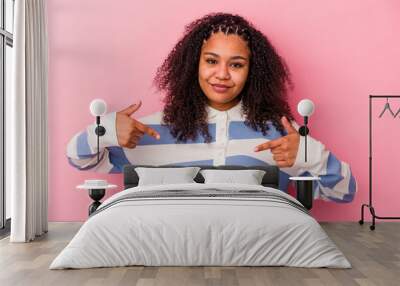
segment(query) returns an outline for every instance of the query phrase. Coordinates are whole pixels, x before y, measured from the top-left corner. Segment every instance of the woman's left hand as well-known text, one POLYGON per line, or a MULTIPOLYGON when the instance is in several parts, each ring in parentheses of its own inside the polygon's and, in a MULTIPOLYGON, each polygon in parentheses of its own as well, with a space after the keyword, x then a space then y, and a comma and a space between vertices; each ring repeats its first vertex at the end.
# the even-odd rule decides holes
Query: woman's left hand
POLYGON ((257 152, 265 150, 271 149, 271 153, 273 154, 273 158, 276 162, 277 166, 281 168, 288 167, 292 167, 294 164, 296 159, 300 141, 300 135, 287 119, 284 115, 281 119, 281 121, 288 134, 277 139, 266 142, 255 147, 254 151, 257 152))

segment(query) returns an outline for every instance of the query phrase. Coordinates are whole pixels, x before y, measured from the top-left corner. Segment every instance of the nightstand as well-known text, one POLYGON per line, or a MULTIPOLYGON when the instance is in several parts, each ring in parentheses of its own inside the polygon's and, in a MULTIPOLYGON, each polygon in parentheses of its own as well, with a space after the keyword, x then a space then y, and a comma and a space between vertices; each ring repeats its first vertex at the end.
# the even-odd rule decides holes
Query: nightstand
POLYGON ((309 210, 312 208, 313 200, 313 182, 321 179, 318 177, 290 177, 289 179, 295 182, 297 195, 297 200, 301 202, 304 206, 306 208, 309 210))
POLYGON ((85 183, 76 187, 78 189, 87 189, 88 191, 89 196, 93 201, 93 203, 89 206, 88 211, 89 217, 93 212, 97 211, 96 210, 101 204, 100 200, 104 197, 106 190, 107 189, 116 188, 117 186, 118 185, 108 184, 106 180, 85 180, 85 183))

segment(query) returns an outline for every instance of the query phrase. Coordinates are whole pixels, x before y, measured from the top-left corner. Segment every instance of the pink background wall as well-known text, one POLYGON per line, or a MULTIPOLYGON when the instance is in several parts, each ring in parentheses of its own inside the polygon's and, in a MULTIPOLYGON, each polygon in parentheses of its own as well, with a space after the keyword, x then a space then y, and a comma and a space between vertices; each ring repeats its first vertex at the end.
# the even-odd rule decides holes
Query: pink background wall
MULTIPOLYGON (((81 221, 87 218, 87 210, 90 200, 85 191, 77 191, 74 187, 89 178, 104 178, 121 186, 122 175, 101 175, 91 172, 78 171, 68 164, 65 154, 66 145, 71 137, 93 121, 88 109, 90 101, 95 98, 103 98, 108 102, 109 110, 119 110, 140 99, 145 103, 136 115, 142 116, 162 109, 161 97, 151 85, 156 69, 182 34, 185 24, 207 13, 219 11, 237 13, 247 18, 266 34, 287 62, 292 73, 295 87, 289 96, 292 109, 296 112, 296 105, 303 97, 312 99, 317 107, 310 124, 312 136, 322 142, 340 159, 349 163, 358 182, 359 190, 355 200, 350 204, 337 204, 317 201, 312 213, 321 221, 354 221, 359 219, 360 204, 367 201, 368 189, 368 94, 400 94, 400 2, 396 0, 389 1, 359 0, 350 1, 288 0, 208 1, 159 0, 131 1, 86 0, 82 1, 48 0, 49 61, 49 136, 50 150, 49 221, 81 221)), ((376 118, 384 104, 384 100, 374 102, 374 160, 376 164, 374 170, 375 205, 379 215, 400 215, 400 178, 398 174, 400 127, 400 118, 376 118)), ((391 102, 396 112, 400 105, 400 100, 391 102)), ((296 114, 297 123, 302 119, 296 114)))

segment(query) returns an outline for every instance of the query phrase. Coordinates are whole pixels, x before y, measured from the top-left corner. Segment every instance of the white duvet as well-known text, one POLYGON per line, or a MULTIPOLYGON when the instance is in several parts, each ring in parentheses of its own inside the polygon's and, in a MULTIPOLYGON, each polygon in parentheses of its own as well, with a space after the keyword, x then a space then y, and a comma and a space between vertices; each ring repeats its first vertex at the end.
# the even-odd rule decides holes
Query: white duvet
POLYGON ((112 204, 116 200, 133 192, 180 190, 204 191, 211 188, 221 191, 228 190, 260 190, 283 197, 299 204, 294 198, 278 190, 261 186, 232 184, 195 184, 189 184, 137 187, 125 190, 107 199, 100 207, 104 209, 88 219, 71 241, 50 265, 50 269, 106 267, 136 265, 155 266, 278 266, 351 268, 350 264, 314 218, 295 207, 281 202, 259 198, 213 197, 191 197, 157 198, 122 201, 118 203, 112 204))

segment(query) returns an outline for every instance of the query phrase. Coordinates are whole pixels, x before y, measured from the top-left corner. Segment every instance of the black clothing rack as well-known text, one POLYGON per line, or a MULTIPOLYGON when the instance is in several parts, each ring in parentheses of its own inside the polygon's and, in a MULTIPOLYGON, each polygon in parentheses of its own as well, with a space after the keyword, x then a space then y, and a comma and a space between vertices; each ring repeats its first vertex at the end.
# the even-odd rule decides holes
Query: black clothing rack
POLYGON ((372 100, 375 98, 400 98, 400 95, 369 95, 369 203, 367 204, 362 204, 361 209, 361 219, 358 224, 362 225, 364 222, 364 207, 370 208, 369 209, 372 216, 372 225, 370 225, 370 229, 373 230, 375 229, 375 219, 389 219, 393 220, 400 219, 400 217, 384 217, 376 215, 375 208, 374 210, 372 199, 372 100))

